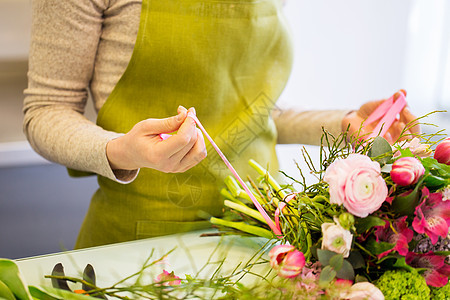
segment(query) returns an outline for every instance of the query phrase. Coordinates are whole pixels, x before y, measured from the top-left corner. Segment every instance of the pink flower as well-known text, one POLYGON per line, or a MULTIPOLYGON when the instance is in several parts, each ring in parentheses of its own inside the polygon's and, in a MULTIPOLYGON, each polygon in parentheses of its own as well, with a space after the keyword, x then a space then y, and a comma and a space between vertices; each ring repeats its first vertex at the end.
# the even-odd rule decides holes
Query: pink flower
POLYGON ((343 295, 341 295, 341 299, 360 300, 383 300, 385 299, 383 293, 375 286, 371 283, 367 282, 358 282, 352 286, 348 292, 343 295))
POLYGON ((415 156, 423 158, 432 156, 432 151, 430 147, 430 145, 420 143, 420 139, 416 137, 414 137, 411 141, 407 142, 402 142, 393 146, 394 157, 397 157, 401 155, 400 151, 397 150, 397 148, 405 149, 409 149, 412 153, 415 156))
POLYGON ((303 253, 295 249, 295 247, 291 245, 276 245, 269 253, 271 267, 276 270, 279 276, 287 278, 292 278, 297 276, 301 273, 303 268, 305 264, 305 258, 303 253))
POLYGON ((390 173, 393 182, 401 186, 405 186, 417 183, 418 179, 426 172, 421 162, 417 159, 413 157, 402 157, 395 161, 392 166, 392 169, 390 173))
POLYGON ((324 179, 329 185, 330 202, 334 204, 343 205, 348 211, 354 215, 362 218, 379 209, 387 196, 388 190, 385 182, 380 173, 380 165, 372 160, 367 156, 359 154, 351 154, 345 159, 336 161, 327 168, 324 179))
POLYGON ((353 236, 350 231, 345 229, 339 225, 334 223, 324 223, 321 225, 322 231, 322 244, 321 249, 326 249, 338 253, 342 254, 344 257, 348 257, 351 249, 352 242, 353 236))
POLYGON ((438 144, 435 150, 434 157, 439 163, 450 165, 450 137, 448 137, 438 144))
POLYGON ((309 262, 308 264, 303 267, 302 271, 299 275, 301 279, 298 283, 298 288, 302 288, 306 290, 307 291, 311 291, 318 288, 318 280, 320 276, 321 268, 320 262, 311 263, 309 262))
POLYGON ((376 228, 375 234, 377 242, 382 241, 396 245, 391 249, 386 251, 378 255, 378 259, 379 259, 394 251, 396 251, 401 255, 405 256, 408 252, 408 244, 412 239, 414 234, 412 230, 408 228, 408 226, 406 222, 407 216, 405 216, 393 222, 392 226, 395 230, 395 233, 392 229, 389 223, 389 221, 385 221, 386 223, 384 227, 378 225, 376 228))
POLYGON ((155 281, 156 283, 160 283, 164 286, 171 286, 180 285, 181 283, 181 279, 177 276, 175 275, 173 271, 170 274, 168 271, 164 270, 163 269, 163 273, 159 274, 156 278, 155 281))
POLYGON ((411 266, 415 268, 423 268, 428 269, 422 274, 426 281, 429 286, 440 287, 444 286, 448 283, 448 278, 450 275, 450 265, 445 263, 445 256, 434 255, 431 251, 424 254, 418 254, 413 252, 409 252, 406 257, 406 263, 411 266))
POLYGON ((438 236, 445 238, 448 233, 450 225, 450 201, 442 201, 442 193, 430 193, 427 187, 422 188, 422 196, 421 203, 415 208, 415 217, 412 224, 414 230, 418 233, 426 233, 430 238, 432 243, 435 244, 438 240, 438 236))
POLYGON ((444 188, 443 188, 441 192, 442 192, 442 200, 445 201, 446 201, 450 200, 450 185, 449 185, 444 188))

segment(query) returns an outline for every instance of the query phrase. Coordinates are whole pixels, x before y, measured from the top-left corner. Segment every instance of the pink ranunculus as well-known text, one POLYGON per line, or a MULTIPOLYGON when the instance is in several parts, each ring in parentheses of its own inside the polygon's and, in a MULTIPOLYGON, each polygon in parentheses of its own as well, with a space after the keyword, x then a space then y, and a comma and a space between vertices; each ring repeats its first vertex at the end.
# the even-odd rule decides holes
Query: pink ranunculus
POLYGON ((334 223, 324 223, 321 225, 322 233, 322 244, 321 249, 329 250, 343 255, 343 257, 348 257, 351 249, 352 242, 353 236, 350 231, 345 229, 339 225, 334 223))
POLYGON ((171 273, 167 272, 169 271, 163 270, 163 272, 156 277, 155 282, 158 283, 162 284, 164 286, 171 286, 180 285, 181 283, 181 279, 177 276, 175 275, 173 271, 171 273))
POLYGON ((348 292, 343 295, 341 295, 341 299, 358 300, 383 300, 385 299, 383 293, 375 286, 371 283, 367 282, 358 282, 352 286, 348 292))
POLYGON ((285 278, 292 278, 297 276, 301 273, 303 268, 305 265, 305 258, 303 253, 295 249, 295 247, 290 245, 277 245, 269 251, 270 263, 273 269, 276 270, 278 275, 285 278))
POLYGON ((450 165, 450 137, 448 137, 438 144, 435 150, 434 157, 438 162, 443 164, 450 165))
POLYGON ((417 159, 413 157, 402 157, 397 160, 393 163, 391 172, 390 173, 392 181, 397 184, 401 186, 406 186, 417 183, 418 179, 426 172, 421 162, 417 159))
POLYGON ((433 245, 438 241, 439 236, 445 238, 449 232, 450 222, 450 201, 442 201, 443 193, 430 193, 427 187, 422 188, 422 197, 419 204, 415 209, 415 217, 412 224, 413 228, 416 232, 421 234, 426 233, 430 238, 433 245))
POLYGON ((343 205, 352 214, 359 217, 365 217, 371 213, 379 209, 387 197, 388 191, 386 184, 381 175, 380 165, 372 160, 367 156, 359 154, 351 154, 345 159, 337 160, 326 169, 324 180, 329 184, 330 202, 334 204, 343 205))

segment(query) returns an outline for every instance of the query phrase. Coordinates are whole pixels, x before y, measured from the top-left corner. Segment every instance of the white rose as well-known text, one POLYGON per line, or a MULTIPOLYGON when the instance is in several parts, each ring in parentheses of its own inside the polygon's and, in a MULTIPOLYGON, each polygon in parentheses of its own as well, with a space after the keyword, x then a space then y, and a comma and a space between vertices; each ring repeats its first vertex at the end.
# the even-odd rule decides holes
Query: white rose
POLYGON ((344 257, 348 257, 351 247, 353 235, 349 231, 338 225, 334 223, 323 223, 321 227, 322 229, 322 237, 323 235, 322 245, 321 249, 326 249, 338 253, 342 254, 344 257))
POLYGON ((341 299, 360 300, 385 300, 384 296, 380 290, 375 286, 371 283, 367 282, 360 282, 353 285, 348 292, 341 296, 341 299))

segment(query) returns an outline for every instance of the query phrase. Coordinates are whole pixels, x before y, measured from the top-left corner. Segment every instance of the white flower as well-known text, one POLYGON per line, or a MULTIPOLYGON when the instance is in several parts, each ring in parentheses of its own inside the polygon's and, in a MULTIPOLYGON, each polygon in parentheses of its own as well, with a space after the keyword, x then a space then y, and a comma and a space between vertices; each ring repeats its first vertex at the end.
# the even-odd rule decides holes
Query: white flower
POLYGON ((371 283, 367 282, 360 282, 353 285, 348 292, 341 296, 341 299, 360 300, 385 300, 384 296, 380 290, 375 286, 371 283))
POLYGON ((413 155, 423 158, 428 157, 430 157, 433 153, 430 147, 430 145, 420 143, 420 139, 416 137, 415 137, 409 142, 401 142, 396 144, 392 146, 392 149, 394 153, 394 157, 400 156, 400 152, 398 150, 398 146, 402 149, 407 149, 409 148, 413 155))
POLYGON ((322 245, 321 249, 329 250, 338 253, 342 254, 344 257, 348 257, 351 247, 353 235, 349 231, 338 225, 334 223, 323 223, 321 227, 322 227, 322 237, 323 235, 322 245))

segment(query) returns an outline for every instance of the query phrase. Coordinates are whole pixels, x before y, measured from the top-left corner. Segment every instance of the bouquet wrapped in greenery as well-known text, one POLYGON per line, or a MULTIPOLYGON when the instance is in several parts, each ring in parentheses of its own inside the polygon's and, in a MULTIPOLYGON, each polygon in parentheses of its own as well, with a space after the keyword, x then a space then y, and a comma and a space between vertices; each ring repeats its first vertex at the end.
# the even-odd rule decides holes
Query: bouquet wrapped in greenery
POLYGON ((240 185, 231 176, 225 180, 226 188, 222 190, 228 210, 222 219, 212 218, 211 222, 218 226, 223 234, 239 233, 269 237, 280 241, 269 253, 272 266, 279 274, 296 287, 297 291, 303 297, 341 299, 405 299, 410 296, 414 299, 442 298, 438 295, 450 295, 448 281, 450 274, 449 256, 450 196, 450 138, 431 143, 430 136, 413 137, 397 143, 392 146, 382 137, 367 140, 349 137, 344 134, 335 138, 324 131, 320 153, 319 167, 315 166, 307 152, 303 149, 303 156, 312 173, 318 178, 316 183, 307 185, 301 169, 299 169, 301 181, 290 177, 301 189, 295 189, 291 186, 280 186, 271 175, 255 161, 248 162, 261 176, 257 179, 249 178, 248 185, 257 200, 283 235, 275 235, 266 220, 262 218, 240 185), (331 286, 343 287, 337 295, 333 295, 327 290, 331 286), (420 143, 422 138, 428 143, 420 143))

